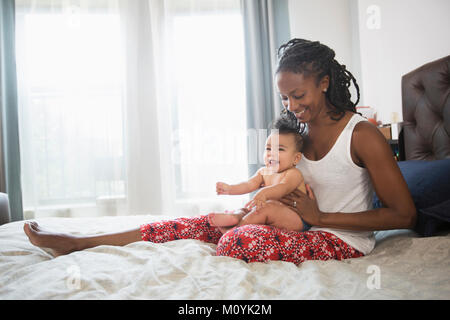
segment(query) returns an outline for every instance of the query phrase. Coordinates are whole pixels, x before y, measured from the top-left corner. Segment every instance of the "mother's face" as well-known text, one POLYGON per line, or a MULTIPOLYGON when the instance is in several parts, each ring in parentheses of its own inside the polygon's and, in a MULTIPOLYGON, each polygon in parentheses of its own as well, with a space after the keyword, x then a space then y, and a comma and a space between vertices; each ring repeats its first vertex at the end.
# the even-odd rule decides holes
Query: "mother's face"
POLYGON ((317 85, 315 76, 309 76, 305 77, 303 74, 299 74, 287 71, 277 73, 276 77, 276 81, 282 102, 284 107, 295 114, 296 118, 301 122, 312 122, 320 112, 326 108, 326 97, 325 93, 329 85, 329 77, 325 76, 317 85))

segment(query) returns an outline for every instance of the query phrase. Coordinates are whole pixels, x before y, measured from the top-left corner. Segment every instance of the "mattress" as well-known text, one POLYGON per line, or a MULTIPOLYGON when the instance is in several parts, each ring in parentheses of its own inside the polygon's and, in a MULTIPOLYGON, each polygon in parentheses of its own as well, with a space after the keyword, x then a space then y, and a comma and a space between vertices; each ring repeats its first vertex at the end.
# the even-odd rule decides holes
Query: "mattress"
MULTIPOLYGON (((276 261, 265 263, 246 263, 237 259, 215 256, 215 245, 193 240, 179 240, 162 244, 139 241, 123 247, 101 246, 54 258, 49 250, 33 246, 23 232, 23 221, 0 226, 0 299, 160 299, 206 300, 237 299, 245 300, 298 299, 450 299, 450 236, 448 232, 435 237, 423 238, 408 230, 398 230, 377 232, 377 245, 371 254, 361 258, 338 261, 307 261, 297 266, 291 263, 276 261)), ((118 231, 134 228, 143 223, 172 218, 164 216, 124 216, 118 217, 84 218, 43 218, 36 221, 44 228, 76 234, 93 234, 118 231)))

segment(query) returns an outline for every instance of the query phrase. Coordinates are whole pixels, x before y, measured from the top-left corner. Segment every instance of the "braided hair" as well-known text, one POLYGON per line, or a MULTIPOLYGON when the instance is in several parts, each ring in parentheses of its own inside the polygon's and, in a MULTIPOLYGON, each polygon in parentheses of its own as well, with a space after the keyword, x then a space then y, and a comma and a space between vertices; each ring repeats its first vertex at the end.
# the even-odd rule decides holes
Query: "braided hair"
MULTIPOLYGON (((356 107, 360 99, 360 94, 359 87, 353 75, 347 70, 345 65, 341 65, 335 59, 335 52, 327 46, 317 41, 312 41, 301 39, 293 39, 280 47, 278 51, 278 65, 276 73, 287 71, 307 76, 312 75, 316 75, 316 86, 318 86, 323 77, 328 75, 330 79, 326 96, 330 103, 332 108, 328 113, 332 119, 337 121, 343 118, 347 110, 356 113, 356 107), (357 96, 357 101, 353 104, 349 88, 352 82, 356 88, 357 96)), ((286 109, 283 109, 282 114, 287 114, 289 118, 295 119, 295 115, 286 109)), ((304 124, 298 124, 299 131, 303 133, 305 126, 304 124)))

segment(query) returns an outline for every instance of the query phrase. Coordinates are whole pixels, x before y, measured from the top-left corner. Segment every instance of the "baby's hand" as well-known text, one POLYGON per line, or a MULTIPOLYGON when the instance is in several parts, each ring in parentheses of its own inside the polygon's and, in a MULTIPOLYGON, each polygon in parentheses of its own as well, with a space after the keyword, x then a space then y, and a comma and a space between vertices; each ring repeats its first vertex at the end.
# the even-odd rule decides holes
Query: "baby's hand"
POLYGON ((256 212, 254 213, 257 213, 257 209, 258 210, 262 208, 266 205, 266 200, 267 200, 265 196, 258 194, 244 206, 249 210, 253 209, 251 208, 256 208, 256 212))
POLYGON ((221 182, 217 182, 216 185, 216 191, 218 195, 229 194, 229 192, 231 188, 231 186, 225 183, 221 182))

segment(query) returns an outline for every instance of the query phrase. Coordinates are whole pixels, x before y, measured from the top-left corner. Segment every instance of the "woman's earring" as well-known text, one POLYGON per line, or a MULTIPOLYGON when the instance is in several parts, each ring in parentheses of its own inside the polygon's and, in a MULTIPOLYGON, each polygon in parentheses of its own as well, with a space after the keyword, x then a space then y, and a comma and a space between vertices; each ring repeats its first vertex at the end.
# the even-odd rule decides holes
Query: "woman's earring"
POLYGON ((323 90, 324 93, 328 92, 327 91, 327 88, 323 90))

